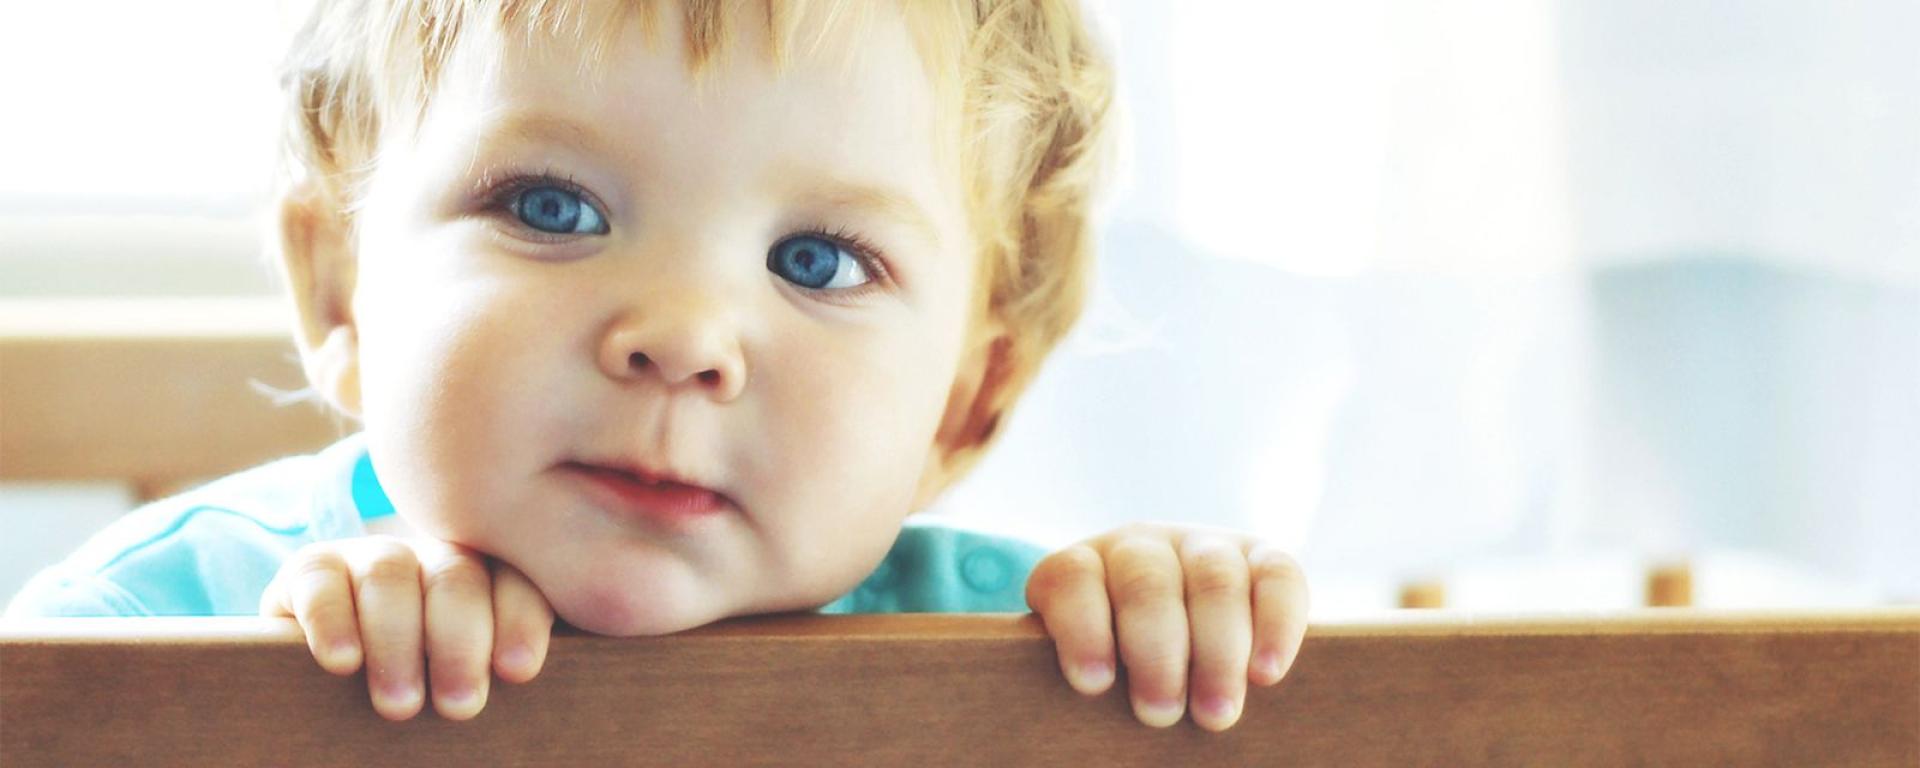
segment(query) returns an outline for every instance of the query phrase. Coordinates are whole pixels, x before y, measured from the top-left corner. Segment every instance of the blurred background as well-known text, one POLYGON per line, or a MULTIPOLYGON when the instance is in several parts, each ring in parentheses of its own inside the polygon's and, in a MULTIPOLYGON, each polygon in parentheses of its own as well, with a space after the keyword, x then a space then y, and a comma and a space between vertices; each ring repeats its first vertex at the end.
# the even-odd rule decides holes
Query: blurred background
MULTIPOLYGON (((1018 409, 1002 445, 931 513, 1060 545, 1131 520, 1177 520, 1256 531, 1299 554, 1313 580, 1315 618, 1330 619, 1405 605, 1407 585, 1443 591, 1445 606, 1486 611, 1604 610, 1644 604, 1650 569, 1683 563, 1695 604, 1736 609, 1920 603, 1920 45, 1920 4, 1907 0, 1389 0, 1094 2, 1117 54, 1125 112, 1125 164, 1111 197, 1092 309, 1018 409)), ((0 317, 43 328, 97 299, 140 297, 171 307, 269 305, 277 288, 259 253, 279 125, 273 74, 283 22, 274 3, 199 0, 184 3, 26 4, 0 30, 0 100, 13 116, 0 127, 0 306, 0 317)), ((149 492, 120 481, 33 478, 0 466, 0 595, 149 492)), ((44 404, 0 401, 0 439, 24 418, 44 404)), ((287 371, 234 374, 291 389, 287 371)))

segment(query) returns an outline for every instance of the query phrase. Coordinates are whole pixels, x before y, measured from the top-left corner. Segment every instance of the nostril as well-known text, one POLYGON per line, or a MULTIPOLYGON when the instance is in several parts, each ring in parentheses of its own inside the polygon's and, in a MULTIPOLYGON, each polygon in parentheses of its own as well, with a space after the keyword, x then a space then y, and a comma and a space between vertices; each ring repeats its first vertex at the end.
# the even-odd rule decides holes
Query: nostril
POLYGON ((699 378, 702 383, 709 386, 717 384, 720 379, 720 375, 718 371, 714 370, 707 370, 699 373, 699 378))
POLYGON ((629 365, 630 369, 641 369, 646 367, 650 361, 646 354, 637 352, 629 354, 629 365))

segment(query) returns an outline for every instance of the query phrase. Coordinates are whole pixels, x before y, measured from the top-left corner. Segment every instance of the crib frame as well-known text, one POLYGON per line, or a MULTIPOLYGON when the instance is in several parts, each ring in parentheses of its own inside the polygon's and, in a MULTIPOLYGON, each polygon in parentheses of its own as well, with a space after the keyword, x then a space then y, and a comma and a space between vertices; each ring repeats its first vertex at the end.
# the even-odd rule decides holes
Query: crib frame
POLYGON ((1912 766, 1920 763, 1920 610, 1753 616, 1655 608, 1624 615, 1489 618, 1423 611, 1377 622, 1315 625, 1292 672, 1278 687, 1252 690, 1241 723, 1225 733, 1208 733, 1188 721, 1157 730, 1134 722, 1121 688, 1090 699, 1067 688, 1037 618, 1013 615, 778 616, 736 620, 668 637, 616 639, 564 632, 555 639, 546 671, 525 686, 496 685, 486 710, 472 722, 450 722, 428 713, 407 723, 387 723, 371 710, 363 677, 334 677, 317 668, 291 621, 268 619, 70 619, 13 623, 0 628, 0 764, 17 767, 135 763, 146 765, 394 764, 575 765, 1776 765, 1912 766))

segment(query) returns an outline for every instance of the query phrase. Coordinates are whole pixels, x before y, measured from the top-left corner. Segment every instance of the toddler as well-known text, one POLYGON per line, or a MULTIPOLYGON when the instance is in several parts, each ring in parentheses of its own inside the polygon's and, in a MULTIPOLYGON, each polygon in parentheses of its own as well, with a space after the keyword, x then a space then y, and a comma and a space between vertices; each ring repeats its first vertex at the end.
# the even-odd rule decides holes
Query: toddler
POLYGON ((1089 208, 1108 114, 1109 74, 1070 0, 666 2, 460 0, 319 0, 289 59, 291 173, 277 204, 281 261, 297 314, 296 340, 313 389, 362 431, 319 454, 269 464, 137 511, 27 586, 10 615, 264 613, 297 617, 321 666, 346 675, 366 666, 372 704, 386 718, 408 719, 430 700, 441 715, 463 720, 482 709, 492 675, 523 682, 538 673, 554 619, 614 636, 669 633, 732 616, 787 611, 1023 611, 1040 613, 1070 685, 1090 695, 1107 690, 1124 664, 1137 718, 1164 727, 1191 713, 1200 727, 1222 730, 1237 720, 1248 683, 1277 683, 1304 635, 1305 586, 1292 559, 1244 535, 1162 526, 1130 526, 1047 555, 1019 542, 907 520, 968 470, 1000 431, 1016 398, 1078 314, 1090 264, 1089 208))

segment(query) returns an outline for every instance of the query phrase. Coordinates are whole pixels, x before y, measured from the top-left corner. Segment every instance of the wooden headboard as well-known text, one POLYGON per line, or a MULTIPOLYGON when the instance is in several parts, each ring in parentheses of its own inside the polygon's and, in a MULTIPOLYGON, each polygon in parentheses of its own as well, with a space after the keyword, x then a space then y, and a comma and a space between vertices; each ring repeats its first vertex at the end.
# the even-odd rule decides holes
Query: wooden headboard
POLYGON ((0 764, 15 767, 81 765, 935 765, 1787 765, 1920 766, 1920 612, 1905 610, 1762 617, 1659 610, 1605 617, 1468 618, 1433 612, 1382 622, 1315 625, 1290 676, 1275 688, 1254 690, 1237 727, 1216 735, 1185 722, 1160 731, 1135 723, 1120 688, 1090 700, 1066 687, 1038 621, 1030 616, 784 616, 732 621, 669 637, 618 639, 565 633, 555 639, 546 671, 527 686, 497 685, 482 715, 462 724, 427 714, 403 724, 381 721, 368 703, 364 678, 336 678, 318 669, 289 621, 265 619, 56 620, 0 627, 0 764))

